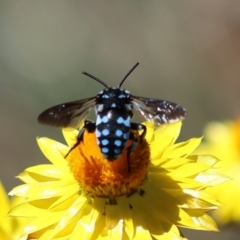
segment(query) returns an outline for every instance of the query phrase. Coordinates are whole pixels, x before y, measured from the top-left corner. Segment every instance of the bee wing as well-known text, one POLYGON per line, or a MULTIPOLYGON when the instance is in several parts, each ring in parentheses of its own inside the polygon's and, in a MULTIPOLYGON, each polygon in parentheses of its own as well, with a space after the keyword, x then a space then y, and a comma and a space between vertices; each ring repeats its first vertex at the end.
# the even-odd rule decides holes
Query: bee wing
POLYGON ((133 96, 133 105, 136 110, 148 121, 153 123, 156 125, 160 125, 166 123, 170 123, 183 120, 185 118, 186 114, 186 109, 179 105, 178 104, 163 100, 148 98, 133 96))
POLYGON ((60 104, 47 109, 39 115, 38 120, 40 123, 52 126, 64 128, 62 127, 77 127, 81 121, 83 119, 88 115, 91 110, 95 105, 96 104, 95 97, 91 97, 91 98, 84 99, 76 101, 60 104))

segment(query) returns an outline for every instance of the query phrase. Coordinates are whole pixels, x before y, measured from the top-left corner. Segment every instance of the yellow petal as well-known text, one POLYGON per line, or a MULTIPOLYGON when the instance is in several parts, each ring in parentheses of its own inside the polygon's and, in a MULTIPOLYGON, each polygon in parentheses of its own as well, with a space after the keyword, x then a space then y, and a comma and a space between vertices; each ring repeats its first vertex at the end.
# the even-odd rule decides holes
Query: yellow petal
POLYGON ((44 181, 49 181, 54 178, 60 179, 60 177, 61 179, 64 173, 65 175, 66 168, 62 166, 56 166, 49 164, 42 164, 37 166, 26 168, 28 169, 24 170, 30 174, 31 174, 41 175, 41 178, 45 177, 47 179, 44 181))
POLYGON ((177 122, 168 124, 165 124, 155 130, 154 135, 155 139, 153 139, 157 142, 161 141, 161 146, 163 146, 165 148, 169 146, 173 145, 173 144, 179 136, 182 124, 182 122, 181 121, 177 122))
POLYGON ((32 188, 30 188, 28 192, 24 195, 28 197, 28 201, 31 201, 39 199, 43 199, 54 198, 62 196, 65 192, 73 190, 71 185, 65 186, 61 186, 61 188, 58 188, 59 182, 48 182, 46 183, 41 183, 36 189, 32 188))
MULTIPOLYGON (((96 229, 96 224, 102 212, 104 212, 104 209, 106 200, 102 198, 96 198, 93 200, 93 204, 91 210, 88 215, 85 213, 79 221, 78 223, 79 225, 80 223, 83 234, 84 235, 80 235, 85 239, 90 239, 95 232, 96 230, 98 231, 99 229, 96 229)), ((102 232, 102 229, 101 230, 102 232)))
POLYGON ((129 238, 132 239, 134 234, 134 228, 133 221, 131 217, 132 212, 131 211, 129 207, 129 205, 128 198, 126 196, 122 196, 122 197, 117 198, 117 203, 119 207, 122 217, 123 221, 124 219, 125 229, 126 233, 129 238))
POLYGON ((23 182, 29 184, 33 184, 37 183, 36 179, 32 178, 35 176, 28 175, 30 174, 25 171, 21 173, 15 178, 17 178, 23 182))
POLYGON ((140 212, 136 209, 132 209, 132 217, 134 225, 135 231, 134 236, 134 240, 152 240, 152 238, 150 233, 147 229, 146 223, 145 222, 142 217, 140 212))
POLYGON ((183 165, 171 172, 167 174, 170 176, 177 177, 192 177, 196 176, 199 172, 203 172, 210 168, 208 167, 210 166, 203 164, 193 163, 190 163, 183 165))
POLYGON ((101 214, 99 214, 99 218, 98 218, 96 223, 95 226, 93 234, 90 239, 109 239, 105 231, 106 230, 105 227, 106 225, 105 216, 104 216, 101 214))
POLYGON ((174 169, 181 166, 186 164, 187 163, 191 162, 192 160, 188 158, 174 158, 172 159, 168 159, 167 161, 163 162, 159 162, 159 167, 165 168, 166 169, 174 169))
POLYGON ((107 232, 110 239, 122 240, 123 230, 123 219, 121 218, 120 207, 119 209, 117 205, 106 205, 105 208, 106 218, 106 222, 107 232))
POLYGON ((0 183, 0 207, 1 205, 0 210, 0 218, 6 216, 6 212, 7 214, 9 207, 10 209, 10 205, 7 194, 1 182, 0 183))
MULTIPOLYGON (((55 201, 54 202, 49 208, 50 209, 54 211, 64 210, 62 208, 67 205, 76 200, 79 196, 79 188, 77 184, 75 185, 77 186, 71 186, 67 192, 55 201)), ((85 199, 84 197, 81 198, 85 199)))
POLYGON ((207 164, 205 165, 213 166, 220 161, 219 160, 219 159, 212 155, 208 154, 200 154, 202 155, 198 154, 200 155, 191 155, 189 158, 197 162, 198 163, 207 164))
POLYGON ((12 227, 12 219, 6 218, 8 212, 10 208, 10 202, 9 202, 7 194, 3 186, 0 181, 0 236, 3 236, 0 239, 10 239, 11 237, 12 236, 8 234, 11 233, 12 227))
MULTIPOLYGON (((180 200, 177 199, 179 198, 175 198, 163 191, 164 190, 157 191, 157 187, 151 184, 149 184, 145 189, 145 193, 142 198, 151 199, 153 200, 148 200, 148 204, 154 208, 155 210, 155 214, 159 214, 163 215, 161 217, 164 222, 164 217, 165 215, 168 219, 170 221, 174 224, 185 227, 196 229, 205 229, 200 226, 201 225, 196 225, 194 219, 196 216, 189 215, 189 213, 179 207, 178 204, 180 204, 180 200)), ((203 214, 202 210, 199 211, 203 214)))
POLYGON ((225 182, 231 180, 230 178, 223 174, 218 172, 215 170, 210 169, 204 172, 200 172, 195 178, 196 180, 209 186, 215 186, 225 182))
POLYGON ((151 142, 153 140, 154 136, 154 124, 153 124, 149 122, 143 122, 143 126, 144 124, 147 128, 147 130, 145 138, 147 141, 147 142, 151 142))
POLYGON ((68 225, 69 225, 73 218, 80 218, 82 214, 82 211, 84 211, 84 214, 90 213, 88 212, 92 210, 91 209, 87 204, 86 199, 83 199, 82 197, 78 197, 75 202, 70 206, 68 208, 62 215, 59 222, 56 225, 54 229, 50 238, 50 239, 54 238, 57 234, 61 232, 62 230, 67 229, 68 225))
POLYGON ((73 146, 76 143, 78 134, 79 132, 78 130, 71 128, 63 128, 62 131, 64 138, 66 141, 69 147, 73 146))
POLYGON ((89 239, 86 235, 85 229, 84 228, 80 223, 79 221, 74 228, 69 238, 69 240, 79 240, 79 236, 81 236, 82 240, 83 239, 89 240, 89 239))
POLYGON ((164 191, 165 191, 174 197, 178 199, 181 204, 178 205, 182 207, 183 208, 199 209, 206 210, 210 210, 217 209, 217 206, 221 206, 221 204, 213 197, 212 196, 201 191, 188 189, 164 189, 164 191))
POLYGON ((150 141, 151 157, 151 159, 153 163, 154 164, 158 164, 158 161, 161 157, 165 149, 173 144, 178 136, 180 132, 181 126, 181 122, 175 122, 177 123, 169 124, 165 124, 155 130, 153 140, 150 141))
POLYGON ((136 210, 142 217, 145 222, 146 226, 149 231, 150 232, 154 232, 155 234, 160 236, 166 232, 162 227, 161 225, 161 221, 167 220, 161 214, 161 212, 156 212, 156 209, 152 206, 153 201, 151 201, 150 197, 149 199, 147 194, 145 194, 142 196, 141 196, 138 194, 133 194, 129 199, 129 201, 134 210, 136 210), (151 217, 148 216, 151 215, 151 217))
POLYGON ((27 203, 23 203, 14 207, 9 211, 8 216, 13 216, 24 217, 28 218, 35 217, 43 213, 44 210, 41 209, 33 206, 27 203))
POLYGON ((67 153, 69 150, 70 149, 66 146, 56 141, 52 140, 48 138, 43 138, 37 138, 37 142, 39 146, 39 147, 47 159, 53 163, 55 165, 66 166, 67 164, 67 163, 64 157, 67 153), (64 152, 65 154, 65 155, 61 153, 64 152))
MULTIPOLYGON (((201 210, 197 210, 185 209, 186 212, 191 216, 193 220, 195 225, 195 229, 203 230, 214 231, 218 231, 217 225, 216 224, 212 218, 208 215, 203 213, 201 210)), ((194 229, 194 226, 191 227, 194 229)))
POLYGON ((166 148, 166 149, 163 153, 162 158, 177 158, 186 157, 192 153, 199 145, 201 143, 201 139, 203 138, 193 138, 189 140, 188 141, 175 144, 166 148))
POLYGON ((14 196, 14 195, 22 197, 26 197, 25 196, 29 190, 30 186, 26 184, 22 184, 24 185, 21 185, 12 189, 9 193, 10 196, 14 196))
POLYGON ((50 226, 59 222, 59 218, 60 220, 63 213, 64 212, 51 212, 51 214, 46 214, 48 212, 46 211, 42 211, 42 215, 39 216, 33 220, 28 224, 25 227, 23 231, 23 234, 30 234, 34 232, 36 232, 40 230, 50 226), (45 215, 44 213, 45 212, 45 215))
POLYGON ((151 179, 151 182, 155 183, 160 188, 167 188, 171 189, 171 188, 175 189, 177 188, 181 189, 188 188, 198 189, 202 187, 203 185, 203 184, 193 179, 189 178, 183 178, 175 177, 177 178, 167 176, 166 173, 159 173, 149 172, 149 179, 151 179))

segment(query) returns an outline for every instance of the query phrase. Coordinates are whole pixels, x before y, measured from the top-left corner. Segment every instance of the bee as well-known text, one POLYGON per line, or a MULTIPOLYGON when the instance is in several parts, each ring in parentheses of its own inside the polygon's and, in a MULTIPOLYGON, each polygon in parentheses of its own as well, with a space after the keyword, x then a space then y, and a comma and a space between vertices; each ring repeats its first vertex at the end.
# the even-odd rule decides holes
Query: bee
POLYGON ((71 149, 69 152, 77 146, 83 140, 85 131, 92 132, 96 131, 97 142, 104 157, 110 161, 113 161, 119 157, 126 147, 126 144, 129 139, 133 139, 133 143, 126 149, 128 153, 128 168, 130 169, 129 157, 131 152, 135 149, 137 143, 143 139, 146 133, 146 126, 142 124, 133 122, 131 120, 133 116, 133 110, 135 109, 144 119, 157 125, 179 121, 184 119, 186 115, 186 110, 178 104, 163 100, 141 97, 132 95, 129 91, 122 88, 121 86, 127 78, 140 63, 136 63, 125 76, 117 87, 111 87, 101 80, 86 72, 81 72, 85 75, 93 79, 106 87, 95 96, 80 100, 61 104, 52 107, 46 110, 39 115, 38 120, 40 123, 61 128, 78 126, 81 121, 86 118, 93 107, 95 107, 96 121, 85 120, 83 128, 79 132, 76 144, 71 149), (130 130, 142 130, 142 133, 138 137, 130 130))

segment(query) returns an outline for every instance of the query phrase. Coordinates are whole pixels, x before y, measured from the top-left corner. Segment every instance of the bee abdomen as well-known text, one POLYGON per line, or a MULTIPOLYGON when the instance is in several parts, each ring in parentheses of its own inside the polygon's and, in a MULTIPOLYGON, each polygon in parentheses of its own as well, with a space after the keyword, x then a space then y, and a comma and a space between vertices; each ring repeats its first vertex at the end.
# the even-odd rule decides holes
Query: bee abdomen
POLYGON ((104 157, 111 161, 111 160, 115 160, 121 154, 125 147, 130 134, 130 127, 131 121, 130 123, 131 117, 127 113, 116 110, 110 110, 104 113, 98 114, 96 124, 96 130, 97 142, 104 157))

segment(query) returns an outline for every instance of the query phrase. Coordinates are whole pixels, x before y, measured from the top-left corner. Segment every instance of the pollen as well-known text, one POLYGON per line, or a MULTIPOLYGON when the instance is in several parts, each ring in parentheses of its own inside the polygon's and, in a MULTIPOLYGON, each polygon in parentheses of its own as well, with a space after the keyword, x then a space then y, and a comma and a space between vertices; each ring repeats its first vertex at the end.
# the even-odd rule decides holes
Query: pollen
MULTIPOLYGON (((128 153, 127 148, 132 145, 132 140, 128 140, 125 150, 120 155, 117 159, 111 161, 105 158, 101 152, 99 147, 97 144, 96 133, 90 133, 86 131, 84 134, 84 138, 83 142, 80 142, 78 146, 71 151, 67 157, 68 164, 72 172, 80 187, 95 196, 102 197, 108 197, 112 198, 124 195, 130 195, 142 187, 147 177, 148 168, 150 161, 150 149, 149 145, 145 139, 139 140, 135 150, 130 153, 129 160, 128 157, 128 153)), ((134 134, 139 135, 136 131, 134 134)))

